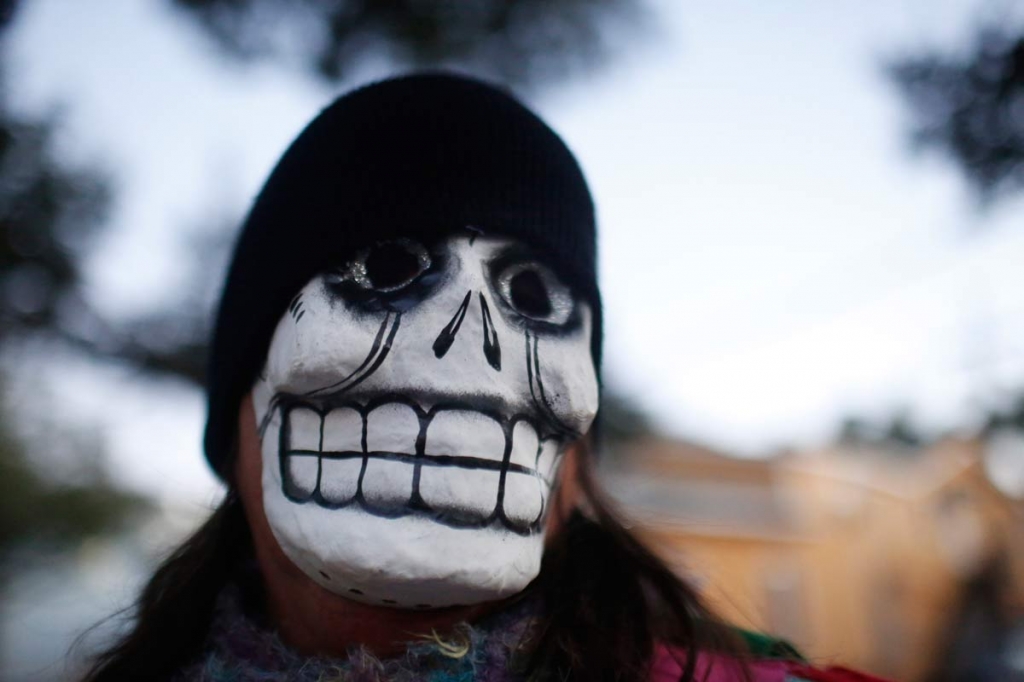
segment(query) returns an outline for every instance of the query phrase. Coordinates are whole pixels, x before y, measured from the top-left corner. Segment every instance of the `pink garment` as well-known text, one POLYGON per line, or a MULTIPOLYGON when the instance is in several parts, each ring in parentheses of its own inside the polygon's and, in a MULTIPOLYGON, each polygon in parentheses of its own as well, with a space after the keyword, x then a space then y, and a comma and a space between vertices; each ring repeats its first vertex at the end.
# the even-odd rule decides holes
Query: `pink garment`
MULTIPOLYGON (((752 682, 887 682, 880 678, 839 667, 830 667, 826 669, 818 669, 804 663, 780 659, 756 659, 748 662, 752 682)), ((735 659, 722 655, 703 652, 698 655, 695 679, 699 682, 740 682, 744 680, 741 666, 735 659)), ((683 670, 684 655, 663 645, 657 646, 651 671, 650 682, 678 682, 683 670)))
MULTIPOLYGON (((738 662, 726 656, 702 652, 698 657, 696 668, 696 680, 703 682, 740 682, 744 679, 738 662)), ((682 673, 685 656, 680 652, 676 652, 662 645, 658 645, 654 657, 650 678, 650 682, 678 682, 682 673)), ((787 662, 776 660, 751 661, 750 668, 753 682, 787 682, 786 673, 787 662)))

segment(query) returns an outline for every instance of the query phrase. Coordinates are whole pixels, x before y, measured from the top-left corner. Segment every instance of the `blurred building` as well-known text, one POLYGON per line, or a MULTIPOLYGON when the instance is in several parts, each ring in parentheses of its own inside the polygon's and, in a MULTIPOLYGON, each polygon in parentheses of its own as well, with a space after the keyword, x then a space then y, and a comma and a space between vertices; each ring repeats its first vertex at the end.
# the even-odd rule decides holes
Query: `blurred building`
MULTIPOLYGON (((649 440, 636 443, 605 472, 610 489, 650 543, 682 573, 695 580, 722 615, 740 626, 784 636, 814 661, 843 663, 906 682, 966 679, 1018 679, 1024 641, 1024 503, 993 479, 989 440, 950 439, 922 449, 837 445, 819 451, 786 453, 768 460, 742 460, 686 442, 649 440)), ((1003 480, 1018 467, 1016 480, 1024 480, 1024 448, 1008 457, 1004 446, 1000 453, 1003 480)))

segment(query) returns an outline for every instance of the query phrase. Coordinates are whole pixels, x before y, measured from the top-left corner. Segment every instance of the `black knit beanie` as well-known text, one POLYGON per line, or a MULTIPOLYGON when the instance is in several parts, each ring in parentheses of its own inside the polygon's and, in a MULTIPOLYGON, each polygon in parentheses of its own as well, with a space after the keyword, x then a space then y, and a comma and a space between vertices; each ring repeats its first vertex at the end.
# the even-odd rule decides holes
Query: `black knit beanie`
POLYGON ((208 461, 221 478, 230 479, 239 405, 255 381, 265 359, 273 332, 292 297, 316 274, 351 257, 357 249, 382 240, 406 236, 429 244, 452 232, 471 226, 489 234, 515 238, 533 247, 595 312, 591 354, 598 370, 601 356, 601 307, 596 275, 596 241, 593 205, 586 183, 572 153, 547 125, 505 91, 466 77, 423 73, 368 85, 341 97, 318 115, 289 147, 264 185, 243 225, 228 274, 214 328, 207 377, 208 413, 204 445, 208 461))

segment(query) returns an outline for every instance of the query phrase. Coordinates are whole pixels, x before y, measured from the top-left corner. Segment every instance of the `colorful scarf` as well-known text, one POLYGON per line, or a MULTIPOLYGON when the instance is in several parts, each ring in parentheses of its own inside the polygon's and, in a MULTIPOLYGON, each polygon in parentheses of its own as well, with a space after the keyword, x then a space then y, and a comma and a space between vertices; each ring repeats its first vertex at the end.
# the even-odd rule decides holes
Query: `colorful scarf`
POLYGON ((259 625, 243 611, 240 590, 231 586, 219 596, 203 656, 176 676, 175 682, 470 682, 520 682, 525 678, 514 671, 521 669, 526 637, 535 622, 539 608, 536 600, 524 600, 473 625, 462 624, 444 640, 425 637, 423 641, 412 643, 400 657, 380 660, 361 647, 352 648, 345 659, 303 656, 283 643, 276 633, 259 625))

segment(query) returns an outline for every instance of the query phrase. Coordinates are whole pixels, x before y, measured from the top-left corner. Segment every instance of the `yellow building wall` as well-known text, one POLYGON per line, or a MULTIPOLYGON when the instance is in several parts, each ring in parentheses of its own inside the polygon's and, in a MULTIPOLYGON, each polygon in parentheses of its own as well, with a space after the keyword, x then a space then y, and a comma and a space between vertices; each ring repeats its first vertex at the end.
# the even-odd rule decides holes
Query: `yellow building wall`
POLYGON ((692 466, 661 453, 650 468, 657 477, 677 476, 692 484, 695 479, 755 482, 775 490, 791 514, 789 527, 753 532, 708 522, 694 523, 679 519, 651 518, 641 526, 645 541, 700 587, 710 605, 723 617, 738 626, 786 638, 818 664, 843 664, 895 680, 921 681, 939 656, 965 581, 973 554, 982 560, 1002 550, 1010 560, 1010 607, 1024 618, 1024 511, 991 488, 981 469, 976 444, 955 442, 941 445, 932 460, 910 460, 893 466, 852 461, 864 474, 837 471, 847 461, 823 456, 808 466, 755 463, 746 470, 733 459, 716 471, 715 460, 702 455, 692 466), (928 476, 912 468, 928 466, 928 476), (965 456, 975 464, 962 465, 965 456))

